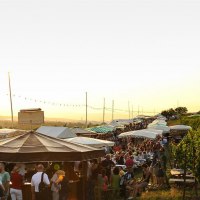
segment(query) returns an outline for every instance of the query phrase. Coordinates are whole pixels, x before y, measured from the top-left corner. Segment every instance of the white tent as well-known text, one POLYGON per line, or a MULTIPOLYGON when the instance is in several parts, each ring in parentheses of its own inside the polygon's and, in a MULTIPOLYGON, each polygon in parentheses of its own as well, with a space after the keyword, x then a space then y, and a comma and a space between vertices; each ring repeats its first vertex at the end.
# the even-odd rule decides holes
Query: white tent
POLYGON ((72 132, 69 128, 65 127, 60 127, 46 126, 42 126, 36 130, 36 132, 47 136, 63 139, 76 137, 76 134, 72 132))
POLYGON ((126 137, 142 138, 144 138, 155 139, 158 135, 162 135, 163 131, 161 130, 144 129, 143 129, 141 130, 131 131, 123 133, 122 132, 119 136, 119 138, 126 137))
POLYGON ((17 131, 16 129, 11 129, 3 128, 5 129, 0 129, 0 135, 5 135, 11 133, 13 133, 17 131))
POLYGON ((114 146, 114 142, 103 140, 96 139, 92 138, 82 137, 74 137, 76 138, 63 139, 66 141, 78 144, 81 144, 91 146, 97 148, 101 148, 107 146, 114 146))
POLYGON ((4 129, 0 129, 0 138, 2 139, 3 138, 12 137, 17 135, 22 134, 26 132, 25 130, 12 129, 2 128, 4 129))
POLYGON ((150 124, 152 125, 156 125, 154 124, 159 125, 167 125, 167 122, 165 120, 161 119, 157 119, 155 120, 150 124))
POLYGON ((163 125, 159 125, 155 124, 156 125, 149 124, 147 128, 148 129, 162 130, 164 134, 165 133, 169 133, 170 132, 170 128, 167 126, 163 125))
POLYGON ((183 125, 173 125, 175 126, 170 126, 170 130, 188 130, 193 129, 189 126, 183 125))
POLYGON ((72 128, 70 129, 72 133, 76 134, 77 136, 80 135, 96 135, 96 133, 82 128, 76 127, 74 128, 72 128))

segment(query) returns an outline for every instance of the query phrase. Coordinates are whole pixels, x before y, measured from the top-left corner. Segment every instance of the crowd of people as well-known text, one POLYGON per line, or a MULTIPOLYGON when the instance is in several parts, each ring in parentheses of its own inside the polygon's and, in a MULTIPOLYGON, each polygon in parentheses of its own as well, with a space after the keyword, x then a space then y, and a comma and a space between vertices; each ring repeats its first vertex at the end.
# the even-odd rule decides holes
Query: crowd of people
MULTIPOLYGON (((106 200, 110 197, 117 199, 133 199, 137 196, 141 195, 143 191, 150 186, 161 187, 168 183, 166 175, 167 163, 166 151, 168 143, 167 139, 159 136, 154 140, 147 139, 119 138, 118 137, 119 132, 113 135, 112 139, 115 143, 114 147, 105 149, 106 155, 104 158, 99 158, 91 160, 87 162, 87 179, 86 184, 87 188, 86 195, 86 200, 106 200)), ((68 179, 64 170, 55 170, 51 173, 45 173, 44 165, 38 164, 35 168, 35 173, 31 175, 31 186, 32 200, 42 200, 46 199, 57 200, 67 200, 70 188, 68 179)), ((22 186, 24 184, 26 172, 24 164, 17 164, 13 166, 9 173, 5 171, 5 167, 4 163, 0 163, 0 200, 8 200, 9 195, 12 200, 23 200, 22 186)), ((74 172, 81 172, 82 163, 77 161, 74 165, 74 172)), ((127 129, 131 129, 146 127, 148 123, 145 123, 138 127, 130 125, 127 129)))
POLYGON ((119 139, 116 143, 114 147, 110 150, 110 154, 107 154, 104 159, 98 160, 93 160, 88 163, 88 200, 93 200, 97 192, 94 191, 99 191, 99 195, 103 195, 98 199, 107 199, 110 195, 116 199, 119 198, 132 199, 141 194, 150 184, 156 187, 161 187, 165 184, 167 184, 166 177, 166 170, 167 160, 165 150, 167 143, 166 138, 159 137, 155 140, 150 140, 146 139, 139 143, 135 143, 134 139, 119 139), (136 178, 136 174, 141 174, 141 176, 139 180, 136 178), (143 174, 137 172, 141 171, 143 174))
MULTIPOLYGON (((106 200, 111 196, 115 199, 132 199, 141 194, 150 184, 155 186, 160 187, 167 183, 165 178, 166 174, 166 166, 167 162, 165 150, 166 149, 167 141, 165 138, 159 137, 155 140, 145 139, 139 142, 133 139, 116 139, 114 147, 110 149, 108 154, 106 154, 105 158, 99 158, 88 161, 87 166, 87 193, 86 191, 87 200, 101 199, 106 200)), ((58 170, 51 174, 46 172, 42 164, 38 164, 35 168, 35 173, 31 175, 32 200, 41 200, 48 199, 42 195, 49 196, 49 199, 56 200, 67 200, 69 192, 69 182, 64 170, 58 170)), ((12 200, 23 200, 22 187, 24 183, 26 170, 22 163, 13 165, 12 169, 9 173, 5 171, 5 167, 4 163, 0 163, 0 200, 8 200, 9 195, 12 200)), ((76 169, 81 171, 81 161, 76 169)))
MULTIPOLYGON (((69 181, 65 175, 65 171, 61 170, 57 170, 54 174, 50 180, 48 176, 43 165, 39 164, 35 166, 36 172, 32 177, 31 180, 31 186, 32 200, 45 200, 43 199, 52 200, 67 200, 68 196, 69 181)), ((21 164, 17 164, 15 165, 10 173, 6 171, 5 172, 5 167, 4 163, 0 163, 0 200, 8 200, 10 196, 10 200, 22 200, 23 198, 22 188, 25 180, 25 171, 21 164)))

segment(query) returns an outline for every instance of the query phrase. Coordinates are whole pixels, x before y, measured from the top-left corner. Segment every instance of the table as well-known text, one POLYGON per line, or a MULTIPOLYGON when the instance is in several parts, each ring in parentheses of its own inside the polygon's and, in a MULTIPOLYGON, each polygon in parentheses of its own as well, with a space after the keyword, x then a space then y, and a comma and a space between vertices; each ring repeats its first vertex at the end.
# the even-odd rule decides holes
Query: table
POLYGON ((171 175, 175 176, 179 175, 183 175, 184 174, 184 170, 182 169, 174 169, 176 168, 173 169, 170 171, 171 175))

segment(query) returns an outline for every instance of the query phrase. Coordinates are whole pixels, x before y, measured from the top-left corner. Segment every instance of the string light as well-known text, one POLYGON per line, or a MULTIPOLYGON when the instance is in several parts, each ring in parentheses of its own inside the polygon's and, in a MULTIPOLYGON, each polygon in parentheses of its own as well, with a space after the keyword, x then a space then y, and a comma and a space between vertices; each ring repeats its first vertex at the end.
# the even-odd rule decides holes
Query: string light
MULTIPOLYGON (((72 104, 60 103, 54 102, 38 99, 36 99, 25 97, 21 95, 19 95, 13 94, 12 97, 17 98, 21 98, 27 101, 31 101, 40 103, 44 104, 48 104, 52 106, 67 107, 71 107, 76 108, 74 107, 78 108, 87 106, 84 104, 72 104)), ((101 110, 104 108, 100 107, 96 107, 89 105, 87 107, 92 110, 101 110)), ((114 112, 123 112, 127 113, 130 111, 126 110, 116 108, 115 107, 114 112)), ((111 112, 112 112, 112 108, 106 107, 105 110, 111 112)), ((146 113, 153 114, 154 112, 147 111, 143 112, 146 113)), ((139 111, 134 111, 132 112, 136 113, 139 111)), ((7 96, 9 95, 7 94, 6 94, 7 96)))

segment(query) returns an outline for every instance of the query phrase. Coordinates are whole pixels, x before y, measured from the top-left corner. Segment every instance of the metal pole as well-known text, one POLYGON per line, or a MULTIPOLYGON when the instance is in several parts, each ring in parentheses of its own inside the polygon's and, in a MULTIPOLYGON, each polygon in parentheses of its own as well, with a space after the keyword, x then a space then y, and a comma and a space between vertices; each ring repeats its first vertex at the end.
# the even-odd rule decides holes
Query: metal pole
POLYGON ((12 128, 14 128, 14 124, 13 115, 13 110, 12 97, 11 83, 10 78, 10 73, 8 72, 9 86, 9 91, 10 101, 11 115, 12 124, 12 128))
POLYGON ((88 123, 88 104, 87 91, 86 93, 86 120, 85 125, 87 129, 88 123))
POLYGON ((105 122, 105 99, 104 97, 103 108, 103 125, 105 122))
POLYGON ((112 102, 112 122, 114 118, 114 99, 112 102))

